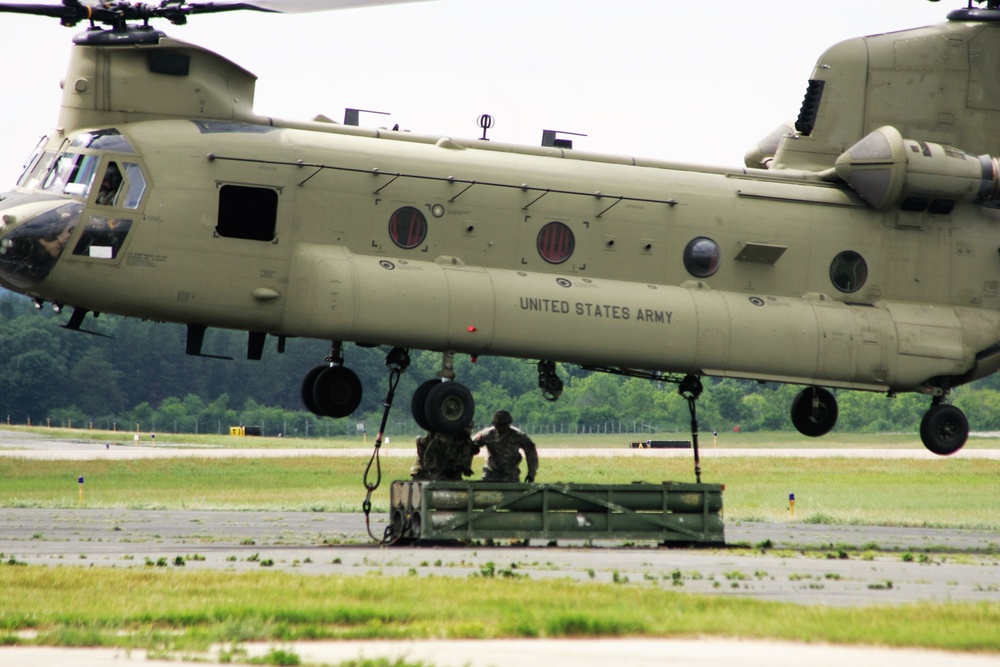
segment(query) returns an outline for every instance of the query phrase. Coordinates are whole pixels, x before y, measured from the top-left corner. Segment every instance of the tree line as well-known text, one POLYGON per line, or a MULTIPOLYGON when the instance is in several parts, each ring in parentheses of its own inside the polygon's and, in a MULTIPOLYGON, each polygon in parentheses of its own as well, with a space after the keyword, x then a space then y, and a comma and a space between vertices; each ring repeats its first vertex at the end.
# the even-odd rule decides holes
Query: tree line
MULTIPOLYGON (((384 349, 346 346, 346 364, 359 375, 366 392, 357 413, 342 420, 318 418, 301 405, 301 378, 329 354, 329 342, 289 338, 282 354, 277 353, 276 339, 269 337, 262 361, 246 360, 247 333, 210 329, 203 345, 204 354, 233 357, 229 360, 185 355, 185 327, 110 316, 88 317, 83 327, 99 336, 62 328, 69 315, 35 308, 29 299, 6 291, 0 297, 0 415, 11 423, 110 429, 194 433, 227 433, 230 425, 258 425, 265 434, 301 437, 361 436, 361 427, 374 434, 381 420, 389 381, 384 349)), ((689 405, 673 384, 585 371, 572 365, 557 367, 566 387, 560 401, 548 402, 540 393, 535 362, 491 357, 458 357, 454 366, 459 380, 471 390, 477 401, 476 423, 486 426, 494 409, 509 409, 523 428, 536 433, 687 433, 690 429, 689 405)), ((798 386, 708 378, 697 406, 701 431, 793 431, 788 412, 798 386)), ((910 393, 893 398, 866 392, 837 391, 840 413, 837 430, 863 432, 916 431, 930 399, 910 393)), ((435 376, 441 362, 440 353, 418 351, 399 382, 387 432, 412 435, 420 430, 410 417, 410 396, 420 383, 435 376)), ((1000 430, 1000 379, 995 376, 954 391, 954 403, 966 411, 973 430, 1000 430)))

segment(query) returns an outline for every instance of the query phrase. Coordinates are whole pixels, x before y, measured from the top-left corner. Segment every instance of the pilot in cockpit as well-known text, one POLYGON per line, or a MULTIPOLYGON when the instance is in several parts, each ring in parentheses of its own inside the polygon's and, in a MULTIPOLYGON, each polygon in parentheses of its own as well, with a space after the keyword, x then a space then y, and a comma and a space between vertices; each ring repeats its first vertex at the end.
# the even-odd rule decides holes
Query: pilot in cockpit
POLYGON ((108 166, 104 175, 96 200, 96 204, 106 206, 110 206, 114 205, 123 181, 121 173, 116 163, 112 162, 108 166))

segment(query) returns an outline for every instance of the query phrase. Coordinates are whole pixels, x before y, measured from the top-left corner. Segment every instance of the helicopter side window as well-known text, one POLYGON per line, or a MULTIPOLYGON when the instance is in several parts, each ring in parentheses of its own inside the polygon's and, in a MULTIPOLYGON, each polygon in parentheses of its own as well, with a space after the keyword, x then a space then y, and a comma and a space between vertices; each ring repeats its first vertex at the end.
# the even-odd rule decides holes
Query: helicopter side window
POLYGON ((683 260, 686 270, 693 276, 697 278, 707 278, 715 274, 719 268, 721 260, 721 250, 715 241, 706 237, 696 237, 689 242, 684 251, 683 260))
POLYGON ((145 178, 141 170, 137 164, 127 162, 122 165, 124 169, 127 181, 127 187, 122 204, 126 209, 137 209, 139 206, 147 186, 145 178))
POLYGON ((547 262, 553 264, 560 264, 566 261, 573 254, 575 247, 575 238, 571 229, 564 223, 557 221, 552 221, 544 225, 539 232, 536 239, 536 247, 541 257, 547 262))
POLYGON ((426 218, 420 210, 410 206, 398 208, 390 217, 388 229, 391 238, 398 247, 405 249, 412 249, 423 243, 427 235, 427 225, 426 218))
POLYGON ((145 178, 139 165, 134 163, 111 161, 106 168, 95 201, 98 206, 114 206, 133 210, 139 208, 147 186, 145 178))
POLYGON ((270 188, 243 186, 226 184, 220 187, 218 221, 215 229, 217 234, 223 237, 262 241, 271 241, 275 238, 278 201, 278 192, 270 188))
POLYGON ((89 257, 97 259, 116 259, 132 224, 132 220, 91 215, 86 224, 82 233, 73 250, 73 255, 89 257))
POLYGON ((110 162, 105 171, 95 202, 96 204, 104 206, 114 206, 123 185, 123 177, 121 171, 116 162, 110 162))
POLYGON ((845 251, 838 254, 831 263, 830 270, 830 280, 838 290, 847 293, 853 293, 862 288, 868 277, 867 263, 861 255, 853 251, 845 251))

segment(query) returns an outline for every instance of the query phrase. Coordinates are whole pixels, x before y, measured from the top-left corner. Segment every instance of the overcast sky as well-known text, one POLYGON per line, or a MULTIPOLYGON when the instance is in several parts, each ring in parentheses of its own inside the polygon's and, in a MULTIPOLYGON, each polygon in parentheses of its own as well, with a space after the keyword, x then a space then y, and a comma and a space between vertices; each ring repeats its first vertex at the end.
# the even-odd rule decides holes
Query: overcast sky
MULTIPOLYGON (((255 112, 281 118, 308 119, 320 113, 341 121, 345 106, 391 112, 389 116, 362 116, 362 125, 391 126, 427 134, 478 137, 477 116, 490 112, 497 121, 489 135, 493 140, 538 145, 543 128, 587 134, 574 140, 577 149, 737 167, 748 148, 782 122, 796 117, 812 67, 825 48, 847 38, 943 22, 950 10, 966 5, 960 0, 838 0, 832 3, 797 0, 498 0, 435 0, 402 5, 291 15, 248 12, 193 17, 187 26, 158 25, 171 36, 213 49, 258 75, 255 112)), ((0 191, 12 184, 33 146, 56 123, 62 78, 73 35, 86 27, 64 28, 53 18, 0 14, 0 191)))

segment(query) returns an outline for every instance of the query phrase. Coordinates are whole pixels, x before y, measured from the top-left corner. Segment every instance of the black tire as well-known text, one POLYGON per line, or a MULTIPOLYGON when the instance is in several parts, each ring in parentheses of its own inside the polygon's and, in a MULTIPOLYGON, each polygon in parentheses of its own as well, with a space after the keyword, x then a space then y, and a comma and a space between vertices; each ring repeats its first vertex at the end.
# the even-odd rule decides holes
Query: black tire
POLYGON ((425 409, 428 423, 431 431, 446 433, 458 433, 472 423, 474 412, 474 401, 471 393, 465 386, 455 382, 443 382, 432 388, 427 397, 425 404, 425 409))
POLYGON ((835 398, 832 393, 822 387, 807 387, 800 392, 793 401, 791 408, 791 419, 796 429, 802 434, 809 437, 820 437, 830 432, 835 426, 838 416, 838 406, 835 398), (814 408, 814 398, 819 399, 814 408))
POLYGON ((967 419, 963 411, 955 406, 947 404, 938 404, 929 409, 921 421, 920 432, 921 439, 926 448, 933 453, 942 456, 947 456, 955 453, 963 447, 969 435, 969 427, 967 419))
POLYGON ((301 396, 303 404, 309 411, 318 416, 325 416, 321 411, 314 398, 314 388, 316 380, 321 373, 329 368, 329 365, 322 365, 312 368, 306 375, 302 383, 301 390, 301 396))
POLYGON ((331 366, 318 375, 313 387, 313 397, 320 414, 335 418, 345 417, 353 413, 359 406, 362 398, 362 385, 357 375, 352 371, 342 366, 331 366))
POLYGON ((428 431, 432 430, 427 419, 426 406, 427 397, 431 390, 443 382, 439 379, 431 379, 420 385, 414 392, 411 402, 411 411, 413 419, 421 429, 428 431))

